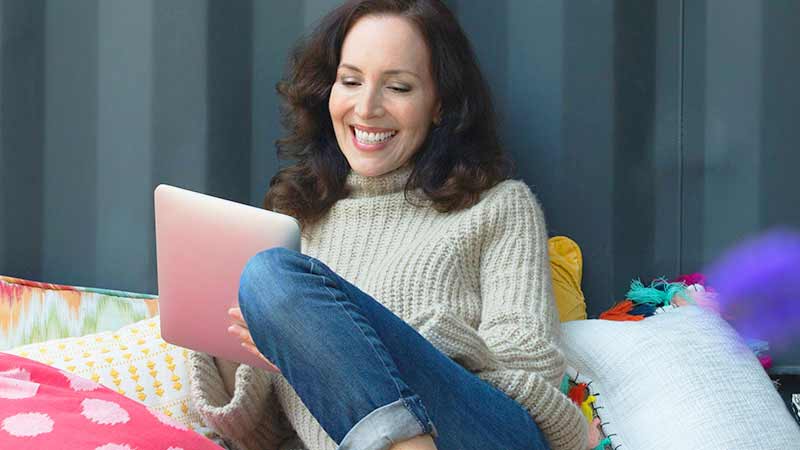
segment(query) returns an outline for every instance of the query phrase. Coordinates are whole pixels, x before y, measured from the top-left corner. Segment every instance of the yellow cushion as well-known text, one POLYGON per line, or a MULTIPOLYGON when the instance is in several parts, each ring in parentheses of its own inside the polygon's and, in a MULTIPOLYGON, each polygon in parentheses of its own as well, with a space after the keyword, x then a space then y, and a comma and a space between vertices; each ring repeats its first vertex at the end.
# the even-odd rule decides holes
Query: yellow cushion
POLYGON ((190 384, 187 360, 188 350, 166 343, 160 336, 159 317, 155 316, 126 326, 116 331, 110 331, 83 336, 51 340, 17 347, 7 352, 44 363, 92 380, 146 405, 151 409, 162 413, 196 431, 203 432, 205 425, 190 400, 190 384))
POLYGON ((569 238, 564 236, 554 236, 548 240, 548 248, 550 259, 554 294, 561 322, 584 319, 587 317, 585 299, 581 289, 582 269, 582 255, 579 246, 569 238))

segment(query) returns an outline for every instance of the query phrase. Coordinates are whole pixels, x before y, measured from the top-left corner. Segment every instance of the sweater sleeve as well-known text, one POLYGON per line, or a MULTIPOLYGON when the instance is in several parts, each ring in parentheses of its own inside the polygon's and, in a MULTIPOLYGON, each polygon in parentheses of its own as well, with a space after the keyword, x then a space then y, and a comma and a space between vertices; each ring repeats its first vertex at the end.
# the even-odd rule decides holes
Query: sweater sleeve
POLYGON ((489 349, 488 364, 476 375, 504 392, 527 409, 554 450, 586 450, 588 437, 587 423, 581 412, 558 388, 566 367, 566 360, 559 346, 560 328, 553 292, 547 249, 547 231, 542 210, 529 188, 522 182, 511 181, 500 186, 487 204, 488 211, 484 214, 480 262, 480 280, 482 304, 481 321, 477 332, 489 349))
POLYGON ((282 442, 293 435, 293 431, 286 421, 274 391, 272 378, 280 375, 217 359, 209 355, 192 351, 189 358, 191 378, 191 395, 195 407, 209 426, 240 450, 277 450, 282 442), (224 375, 226 371, 235 373, 232 388, 226 389, 224 375))

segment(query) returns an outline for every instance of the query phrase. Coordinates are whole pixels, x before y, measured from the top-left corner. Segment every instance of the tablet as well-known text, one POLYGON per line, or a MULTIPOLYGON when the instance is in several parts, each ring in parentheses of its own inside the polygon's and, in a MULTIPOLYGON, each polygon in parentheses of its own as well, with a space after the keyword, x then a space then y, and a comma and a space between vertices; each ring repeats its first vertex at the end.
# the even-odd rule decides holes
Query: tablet
POLYGON ((161 335, 166 342, 229 360, 267 369, 266 363, 243 348, 238 337, 226 332, 231 323, 227 310, 238 305, 239 279, 247 261, 261 251, 274 247, 283 247, 300 252, 300 227, 298 221, 289 216, 172 186, 161 184, 154 191, 158 287, 161 335))

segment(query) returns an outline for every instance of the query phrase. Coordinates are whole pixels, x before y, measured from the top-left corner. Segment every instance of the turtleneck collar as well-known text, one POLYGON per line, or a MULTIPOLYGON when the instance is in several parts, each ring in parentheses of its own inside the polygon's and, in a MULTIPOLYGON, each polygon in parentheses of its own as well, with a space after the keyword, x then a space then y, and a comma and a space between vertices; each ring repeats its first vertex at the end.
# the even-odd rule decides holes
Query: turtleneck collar
POLYGON ((383 195, 403 191, 412 171, 413 166, 407 163, 406 165, 385 174, 372 177, 360 175, 351 170, 346 179, 346 185, 350 190, 350 197, 369 197, 383 195))

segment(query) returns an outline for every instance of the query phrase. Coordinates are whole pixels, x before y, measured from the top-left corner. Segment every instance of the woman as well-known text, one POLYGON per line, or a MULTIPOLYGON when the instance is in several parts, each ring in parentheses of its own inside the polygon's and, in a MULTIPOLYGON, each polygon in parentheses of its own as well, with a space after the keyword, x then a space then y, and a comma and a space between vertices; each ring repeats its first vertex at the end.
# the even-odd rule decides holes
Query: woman
POLYGON ((349 2, 329 14, 294 54, 289 77, 277 86, 287 105, 285 119, 291 135, 278 143, 280 157, 296 160, 273 178, 264 206, 299 218, 303 229, 303 255, 283 249, 266 250, 249 261, 242 275, 238 308, 233 310, 231 332, 239 336, 247 348, 273 364, 273 373, 227 363, 196 353, 192 355, 194 401, 208 423, 238 449, 274 449, 295 432, 309 449, 558 449, 586 449, 587 431, 581 412, 557 389, 566 365, 557 344, 558 322, 551 290, 544 220, 538 202, 524 183, 507 179, 506 163, 497 141, 490 97, 468 42, 450 11, 438 0, 363 0, 349 2))

